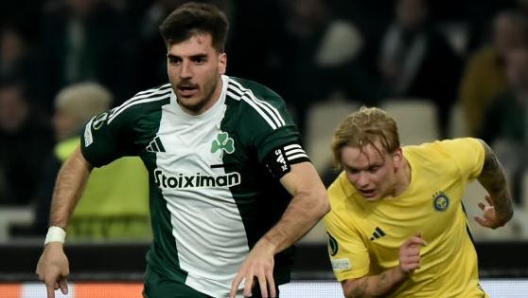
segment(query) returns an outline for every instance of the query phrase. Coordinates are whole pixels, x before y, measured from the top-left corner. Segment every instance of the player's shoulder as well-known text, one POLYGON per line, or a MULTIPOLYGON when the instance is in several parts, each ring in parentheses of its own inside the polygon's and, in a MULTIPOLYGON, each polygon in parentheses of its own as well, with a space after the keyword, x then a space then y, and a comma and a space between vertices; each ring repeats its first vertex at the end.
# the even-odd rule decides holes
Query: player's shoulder
POLYGON ((358 216, 362 209, 358 206, 357 196, 357 192, 346 176, 345 172, 341 172, 331 185, 328 187, 327 192, 331 208, 329 213, 325 214, 324 221, 327 226, 337 226, 342 225, 347 221, 349 224, 349 228, 355 224, 346 219, 353 217, 358 216))
POLYGON ((343 185, 342 181, 345 176, 344 172, 341 172, 335 179, 328 187, 327 192, 332 194, 335 195, 340 195, 343 191, 343 185))
POLYGON ((403 146, 404 154, 408 159, 416 161, 420 163, 430 165, 434 164, 439 167, 443 166, 447 166, 452 163, 451 161, 459 156, 466 156, 473 153, 477 154, 484 149, 483 145, 481 140, 473 137, 466 137, 462 138, 458 138, 439 140, 431 142, 428 142, 418 145, 403 146))
POLYGON ((141 91, 137 93, 129 99, 124 102, 120 105, 112 109, 108 117, 109 123, 113 121, 125 118, 127 119, 140 117, 154 111, 160 110, 163 105, 170 103, 170 98, 173 92, 170 84, 165 84, 141 91))
POLYGON ((245 126, 245 129, 255 130, 260 130, 264 127, 270 127, 274 130, 278 128, 285 127, 292 123, 292 119, 288 114, 286 106, 284 102, 280 96, 269 88, 259 83, 249 80, 231 77, 229 77, 227 91, 226 103, 229 110, 237 112, 231 114, 236 116, 237 122, 245 126), (263 123, 268 125, 262 126, 263 123))
POLYGON ((342 209, 337 207, 345 202, 351 197, 355 195, 356 191, 348 180, 344 171, 338 175, 338 176, 330 185, 327 190, 328 196, 333 209, 342 209))
POLYGON ((434 153, 441 154, 450 154, 455 149, 462 147, 471 147, 478 146, 482 143, 479 139, 471 137, 466 137, 462 138, 456 138, 450 139, 436 140, 431 142, 427 142, 417 145, 409 145, 403 146, 405 152, 410 153, 414 153, 423 155, 434 154, 434 153))
POLYGON ((248 100, 256 100, 268 102, 272 103, 277 102, 282 103, 283 101, 281 97, 277 93, 267 86, 252 80, 235 77, 230 76, 228 80, 228 95, 233 98, 241 101, 241 103, 249 104, 252 103, 248 100))

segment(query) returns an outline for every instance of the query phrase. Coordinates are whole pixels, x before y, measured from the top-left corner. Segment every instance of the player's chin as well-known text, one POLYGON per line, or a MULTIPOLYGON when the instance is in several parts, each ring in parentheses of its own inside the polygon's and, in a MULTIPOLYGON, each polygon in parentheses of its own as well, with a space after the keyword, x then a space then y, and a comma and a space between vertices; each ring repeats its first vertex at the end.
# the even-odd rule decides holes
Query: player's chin
POLYGON ((201 99, 196 94, 195 96, 191 96, 185 97, 186 96, 178 97, 178 101, 180 105, 187 109, 191 111, 196 111, 200 109, 202 105, 201 103, 201 99))
POLYGON ((185 102, 189 104, 193 102, 195 102, 199 100, 199 98, 198 94, 194 93, 187 93, 177 92, 176 94, 179 101, 181 102, 185 102))

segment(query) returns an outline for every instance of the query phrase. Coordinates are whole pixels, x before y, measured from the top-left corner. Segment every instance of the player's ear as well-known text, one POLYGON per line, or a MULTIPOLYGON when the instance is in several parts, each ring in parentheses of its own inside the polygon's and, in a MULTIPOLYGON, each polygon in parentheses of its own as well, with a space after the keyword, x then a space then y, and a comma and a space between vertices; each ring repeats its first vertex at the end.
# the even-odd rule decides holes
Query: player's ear
POLYGON ((395 166, 395 168, 399 168, 403 167, 404 161, 403 152, 401 148, 401 146, 394 151, 392 155, 393 159, 393 162, 395 166))
POLYGON ((227 56, 225 52, 218 54, 218 71, 220 75, 221 75, 225 74, 227 65, 227 56))

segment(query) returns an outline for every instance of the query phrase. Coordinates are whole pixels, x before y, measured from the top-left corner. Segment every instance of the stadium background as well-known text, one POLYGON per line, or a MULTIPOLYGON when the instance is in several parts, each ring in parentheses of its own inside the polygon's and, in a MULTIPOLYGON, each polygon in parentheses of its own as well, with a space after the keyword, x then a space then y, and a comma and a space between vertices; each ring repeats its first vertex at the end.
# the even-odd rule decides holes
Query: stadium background
MULTIPOLYGON (((264 83, 284 94, 293 94, 282 84, 290 78, 280 77, 281 63, 289 67, 288 61, 280 60, 280 49, 290 47, 284 40, 272 35, 286 28, 280 26, 285 17, 278 18, 278 8, 290 2, 305 5, 317 5, 317 1, 271 0, 265 2, 228 0, 224 1, 210 1, 229 7, 233 17, 233 36, 228 42, 229 74, 253 79, 264 83)), ((528 174, 522 181, 520 196, 517 201, 514 220, 506 227, 493 231, 480 228, 470 218, 479 212, 475 204, 483 198, 483 190, 475 183, 468 188, 465 198, 470 227, 476 244, 483 286, 492 297, 528 297, 528 226, 526 205, 528 174)), ((353 98, 354 90, 318 93, 321 98, 307 107, 301 104, 299 108, 306 108, 305 143, 314 163, 322 175, 328 174, 329 151, 328 144, 333 129, 339 119, 362 104, 378 104, 393 113, 398 120, 403 143, 408 144, 437 139, 442 135, 435 123, 437 106, 429 100, 382 100, 370 102, 364 100, 365 93, 353 98)), ((70 261, 72 291, 68 297, 139 297, 144 267, 144 257, 148 244, 142 241, 129 242, 109 241, 68 242, 66 248, 70 261)), ((42 246, 42 235, 33 236, 13 235, 13 226, 33 222, 34 216, 32 204, 10 204, 0 205, 0 297, 45 297, 43 285, 38 283, 34 271, 42 246)), ((470 0, 463 1, 448 0, 444 1, 431 1, 431 16, 464 60, 485 41, 489 25, 494 16, 503 9, 516 9, 522 1, 470 0)), ((299 243, 295 269, 292 284, 283 287, 281 297, 341 297, 339 284, 334 281, 327 255, 325 230, 319 225, 299 243)), ((364 38, 346 44, 354 48, 361 47, 366 54, 374 52, 385 29, 390 23, 393 13, 392 1, 386 0, 331 0, 334 16, 354 22, 364 38)), ((16 24, 34 51, 40 53, 38 21, 44 18, 45 11, 62 0, 22 0, 18 1, 2 1, 0 5, 0 23, 2 28, 9 24, 16 24)), ((457 137, 469 135, 460 105, 455 104, 450 111, 451 116, 444 136, 457 137)), ((110 2, 117 7, 129 8, 130 16, 138 20, 155 3, 164 1, 130 0, 98 0, 110 2)), ((123 80, 130 83, 127 90, 119 86, 108 86, 121 100, 151 82, 140 81, 144 76, 132 79, 124 76, 123 80)), ((45 113, 49 113, 54 90, 33 90, 33 104, 45 113)), ((306 57, 294 56, 301 65, 306 57)), ((142 61, 154 64, 158 61, 142 61)), ((45 60, 46 56, 36 56, 45 60)))

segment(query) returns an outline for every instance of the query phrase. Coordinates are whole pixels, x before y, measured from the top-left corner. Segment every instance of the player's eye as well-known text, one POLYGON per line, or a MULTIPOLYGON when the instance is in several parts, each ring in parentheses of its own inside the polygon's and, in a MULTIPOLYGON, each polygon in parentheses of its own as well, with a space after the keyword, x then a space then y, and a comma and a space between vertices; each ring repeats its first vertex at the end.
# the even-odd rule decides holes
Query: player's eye
POLYGON ((206 62, 207 61, 206 57, 195 57, 194 59, 193 57, 193 62, 196 64, 202 64, 206 62))
POLYGON ((357 174, 361 171, 360 170, 352 168, 349 168, 347 169, 350 174, 357 174))
POLYGON ((378 171, 380 167, 378 166, 373 166, 375 167, 370 167, 368 171, 371 173, 374 173, 378 171))
POLYGON ((181 63, 181 58, 172 56, 169 56, 168 59, 169 63, 172 64, 177 64, 181 63))

